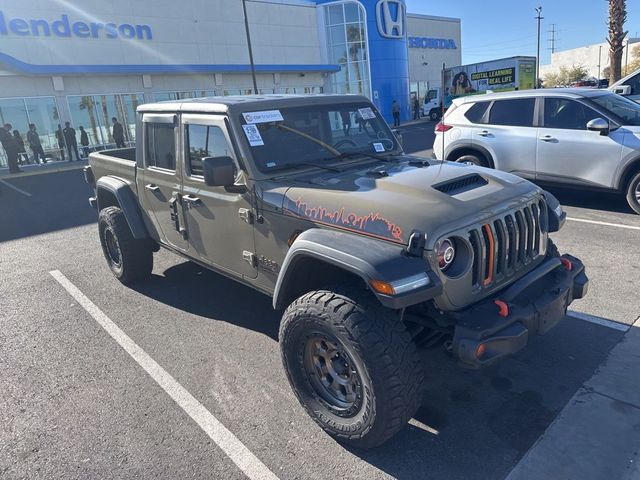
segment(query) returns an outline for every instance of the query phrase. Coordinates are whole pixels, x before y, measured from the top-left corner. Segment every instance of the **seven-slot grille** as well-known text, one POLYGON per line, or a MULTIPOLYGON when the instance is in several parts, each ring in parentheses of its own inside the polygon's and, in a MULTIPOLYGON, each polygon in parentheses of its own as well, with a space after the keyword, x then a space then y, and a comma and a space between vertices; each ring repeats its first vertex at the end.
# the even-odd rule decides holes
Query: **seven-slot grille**
POLYGON ((547 207, 545 201, 541 198, 532 202, 521 208, 502 215, 494 220, 470 231, 469 238, 474 253, 472 282, 474 286, 489 287, 498 280, 520 269, 542 254, 546 253, 547 213, 547 207))

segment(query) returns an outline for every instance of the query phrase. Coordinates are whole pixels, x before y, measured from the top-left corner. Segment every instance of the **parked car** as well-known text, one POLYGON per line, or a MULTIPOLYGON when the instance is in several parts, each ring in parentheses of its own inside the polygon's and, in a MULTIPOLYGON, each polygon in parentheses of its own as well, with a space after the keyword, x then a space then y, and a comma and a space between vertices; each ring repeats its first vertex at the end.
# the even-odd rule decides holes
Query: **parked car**
POLYGON ((636 102, 640 102, 640 68, 615 83, 609 87, 609 90, 615 93, 626 97, 636 102))
POLYGON ((640 105, 608 91, 592 89, 541 89, 522 92, 512 92, 468 97, 456 99, 436 128, 434 151, 436 158, 485 166, 517 174, 525 178, 543 183, 558 184, 615 191, 625 195, 632 209, 640 215, 640 105))
POLYGON ((116 278, 127 284, 150 277, 154 252, 161 247, 273 297, 273 308, 283 312, 279 338, 284 369, 300 403, 320 426, 339 440, 362 448, 379 445, 401 429, 421 405, 425 369, 418 348, 444 348, 465 367, 481 368, 523 348, 534 334, 544 334, 564 317, 569 303, 587 294, 588 282, 581 260, 566 254, 562 256, 548 236, 561 228, 567 216, 553 195, 516 176, 477 167, 456 165, 405 155, 399 142, 370 100, 357 96, 275 96, 205 98, 138 106, 136 148, 92 153, 84 175, 96 193, 89 201, 98 209, 98 232, 105 259, 116 278), (342 120, 356 116, 366 121, 350 131, 342 120))

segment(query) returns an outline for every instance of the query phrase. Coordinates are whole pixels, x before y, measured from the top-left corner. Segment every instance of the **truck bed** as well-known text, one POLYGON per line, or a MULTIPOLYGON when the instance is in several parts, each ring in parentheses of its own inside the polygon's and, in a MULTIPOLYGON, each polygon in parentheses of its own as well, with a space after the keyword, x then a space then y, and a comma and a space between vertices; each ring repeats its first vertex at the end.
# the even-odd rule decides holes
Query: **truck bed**
POLYGON ((103 176, 108 175, 116 176, 129 181, 133 184, 135 182, 136 162, 136 148, 131 148, 107 150, 99 152, 94 152, 89 155, 89 163, 96 181, 103 176))

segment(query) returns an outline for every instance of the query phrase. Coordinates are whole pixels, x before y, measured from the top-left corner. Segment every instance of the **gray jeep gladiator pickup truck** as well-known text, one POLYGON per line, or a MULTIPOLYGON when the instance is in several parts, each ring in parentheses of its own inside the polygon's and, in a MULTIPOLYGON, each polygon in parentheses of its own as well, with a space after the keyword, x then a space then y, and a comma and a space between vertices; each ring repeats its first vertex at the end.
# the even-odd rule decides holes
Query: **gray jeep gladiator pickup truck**
POLYGON ((419 408, 422 399, 423 367, 419 353, 424 348, 444 347, 463 367, 482 367, 524 347, 530 335, 544 334, 563 318, 570 303, 585 296, 589 282, 580 259, 560 254, 547 236, 561 228, 566 216, 556 198, 528 181, 500 171, 404 155, 401 144, 370 101, 357 95, 224 97, 142 105, 137 108, 137 148, 92 153, 84 175, 96 192, 90 203, 98 209, 99 238, 110 269, 124 285, 150 276, 154 252, 162 247, 271 296, 275 310, 284 310, 279 335, 284 370, 301 405, 324 430, 343 442, 364 448, 379 445, 400 430, 419 408))

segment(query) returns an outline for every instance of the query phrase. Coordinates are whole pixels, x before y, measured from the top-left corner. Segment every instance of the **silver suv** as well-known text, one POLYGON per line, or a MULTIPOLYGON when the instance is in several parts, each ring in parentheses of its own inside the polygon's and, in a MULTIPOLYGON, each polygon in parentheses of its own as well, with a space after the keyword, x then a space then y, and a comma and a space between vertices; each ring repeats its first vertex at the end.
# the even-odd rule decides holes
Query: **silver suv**
POLYGON ((609 91, 586 89, 542 89, 471 96, 455 99, 436 129, 434 152, 435 158, 479 165, 514 173, 538 182, 617 191, 625 195, 631 208, 640 215, 640 105, 609 91))

